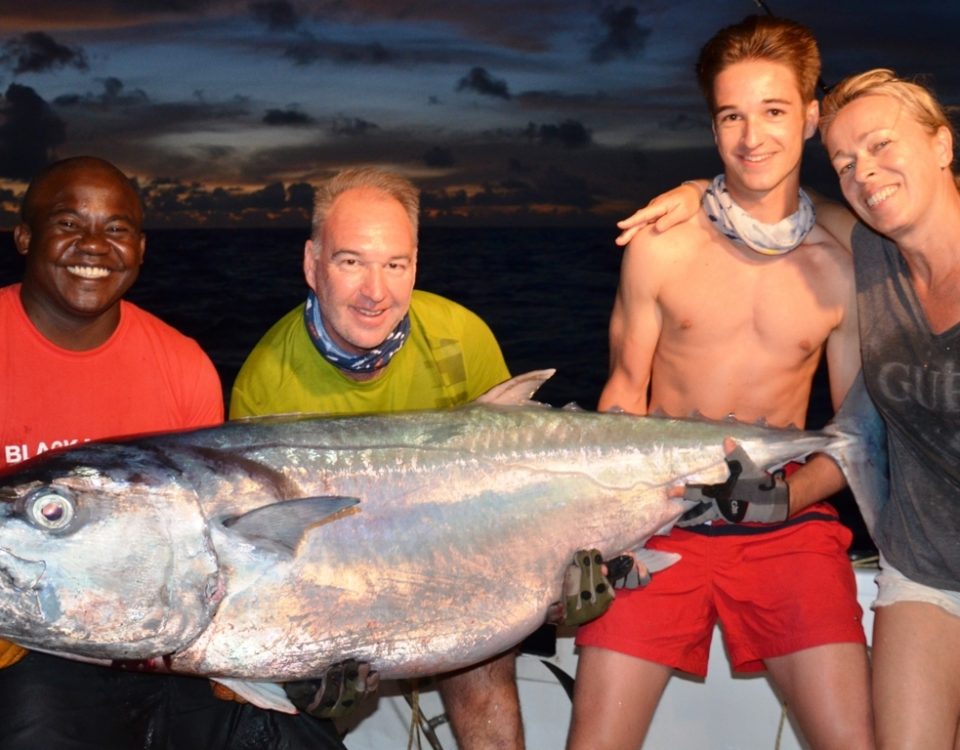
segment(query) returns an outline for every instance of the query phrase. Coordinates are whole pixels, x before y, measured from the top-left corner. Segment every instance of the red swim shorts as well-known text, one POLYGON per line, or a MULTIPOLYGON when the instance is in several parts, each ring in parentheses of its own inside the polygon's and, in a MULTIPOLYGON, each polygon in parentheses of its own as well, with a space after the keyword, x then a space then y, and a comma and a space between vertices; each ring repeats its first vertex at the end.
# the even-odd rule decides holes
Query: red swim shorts
POLYGON ((595 646, 620 652, 705 677, 714 627, 719 618, 734 672, 763 672, 763 660, 826 644, 851 642, 865 644, 854 574, 847 553, 852 534, 839 520, 832 506, 821 502, 779 526, 716 524, 697 528, 709 534, 675 528, 669 535, 654 537, 646 547, 680 553, 681 561, 654 575, 651 583, 642 589, 619 591, 605 615, 579 629, 576 641, 578 646, 595 646))

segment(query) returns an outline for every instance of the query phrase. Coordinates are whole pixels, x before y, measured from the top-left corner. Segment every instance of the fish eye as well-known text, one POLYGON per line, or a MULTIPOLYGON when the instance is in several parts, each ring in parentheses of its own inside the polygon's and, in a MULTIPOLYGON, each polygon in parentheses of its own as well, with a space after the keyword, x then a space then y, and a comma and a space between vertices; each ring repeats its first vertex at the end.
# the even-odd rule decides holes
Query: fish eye
POLYGON ((75 516, 75 504, 73 499, 65 490, 42 488, 29 493, 24 500, 24 514, 31 524, 41 529, 52 531, 59 531, 68 527, 75 516))

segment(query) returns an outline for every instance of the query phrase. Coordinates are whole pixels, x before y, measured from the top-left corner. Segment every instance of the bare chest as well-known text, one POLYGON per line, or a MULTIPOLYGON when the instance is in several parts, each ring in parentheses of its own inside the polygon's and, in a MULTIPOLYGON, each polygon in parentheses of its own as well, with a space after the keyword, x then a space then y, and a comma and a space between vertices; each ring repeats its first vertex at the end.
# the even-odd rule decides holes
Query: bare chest
POLYGON ((838 305, 823 288, 819 288, 797 265, 778 263, 742 263, 719 253, 691 263, 684 274, 662 291, 659 300, 662 319, 662 337, 689 346, 707 346, 719 343, 758 346, 781 351, 792 350, 801 358, 819 349, 838 321, 838 305))

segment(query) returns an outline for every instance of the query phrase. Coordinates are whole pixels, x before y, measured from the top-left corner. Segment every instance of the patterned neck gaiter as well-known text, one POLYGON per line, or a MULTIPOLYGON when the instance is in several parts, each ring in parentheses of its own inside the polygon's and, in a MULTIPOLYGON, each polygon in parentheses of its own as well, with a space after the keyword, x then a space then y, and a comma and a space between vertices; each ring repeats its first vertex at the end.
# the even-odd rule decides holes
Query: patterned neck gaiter
POLYGON ((744 244, 762 255, 782 255, 796 248, 805 238, 815 224, 816 218, 814 207, 808 195, 801 188, 799 192, 799 206, 798 211, 775 224, 765 224, 754 219, 733 201, 725 185, 725 178, 722 173, 715 178, 703 196, 703 208, 709 218, 726 237, 744 244))
POLYGON ((409 336, 410 330, 409 312, 404 316, 397 326, 379 346, 368 350, 361 354, 352 354, 345 351, 332 340, 324 326, 318 301, 312 289, 309 293, 304 311, 304 319, 307 331, 318 352, 328 361, 341 370, 357 373, 369 373, 383 368, 400 349, 409 336))

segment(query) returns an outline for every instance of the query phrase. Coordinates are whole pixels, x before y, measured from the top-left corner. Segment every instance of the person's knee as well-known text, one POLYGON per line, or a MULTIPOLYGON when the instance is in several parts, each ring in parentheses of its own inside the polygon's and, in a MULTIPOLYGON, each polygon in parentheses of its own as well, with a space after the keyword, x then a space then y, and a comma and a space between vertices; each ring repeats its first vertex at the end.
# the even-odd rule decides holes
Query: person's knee
POLYGON ((516 682, 516 655, 511 652, 462 671, 445 676, 439 681, 438 688, 444 704, 448 710, 462 706, 480 706, 501 704, 505 702, 516 704, 517 689, 516 682))

